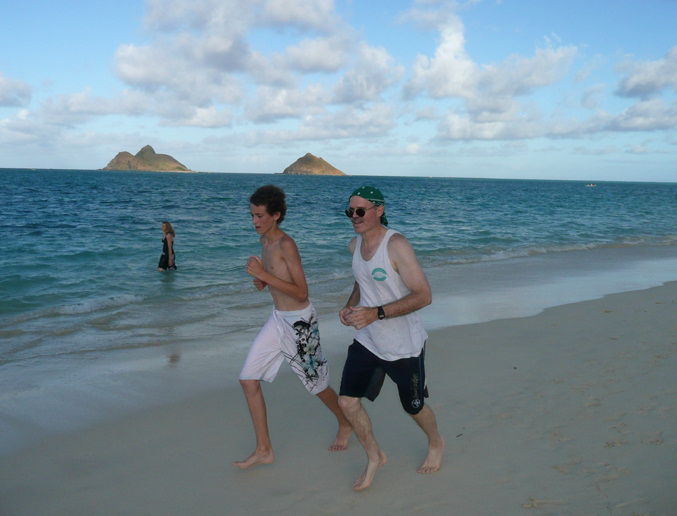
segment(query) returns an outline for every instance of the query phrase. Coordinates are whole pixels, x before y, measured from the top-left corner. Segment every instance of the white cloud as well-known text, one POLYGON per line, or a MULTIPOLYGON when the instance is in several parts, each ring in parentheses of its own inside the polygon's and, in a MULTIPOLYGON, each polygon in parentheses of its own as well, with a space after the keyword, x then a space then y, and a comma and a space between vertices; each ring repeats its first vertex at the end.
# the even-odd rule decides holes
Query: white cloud
POLYGON ((456 113, 449 113, 440 123, 438 129, 438 138, 456 140, 514 140, 535 138, 543 136, 544 130, 541 119, 537 115, 525 116, 517 116, 517 109, 512 116, 488 117, 483 120, 475 120, 469 117, 460 115, 456 113))
POLYGON ((644 98, 656 94, 669 87, 677 90, 677 46, 673 46, 667 53, 665 58, 655 61, 641 62, 623 66, 631 71, 620 80, 617 91, 619 95, 627 97, 640 97, 644 98))
POLYGON ((673 102, 671 105, 667 105, 662 99, 650 99, 652 100, 641 101, 625 110, 608 125, 609 129, 615 131, 649 131, 673 129, 677 127, 677 103, 673 102))
POLYGON ((31 88, 26 82, 5 77, 1 71, 0 73, 0 106, 5 107, 16 107, 27 106, 31 99, 31 88))
POLYGON ((263 6, 263 10, 264 20, 269 23, 275 24, 296 26, 301 28, 312 29, 323 32, 334 27, 337 21, 334 9, 334 0, 267 0, 263 6))
POLYGON ((253 22, 255 11, 264 2, 260 0, 249 0, 245 2, 238 0, 146 0, 146 7, 145 24, 149 29, 164 32, 175 32, 183 30, 200 31, 207 29, 223 34, 243 34, 253 22))
POLYGON ((476 113, 484 110, 495 113, 501 110, 509 112, 514 109, 513 97, 529 95, 537 89, 549 86, 561 81, 570 68, 577 51, 576 47, 564 46, 557 48, 537 48, 531 57, 512 55, 503 62, 498 64, 480 65, 472 60, 465 48, 465 28, 459 17, 448 10, 443 10, 439 18, 429 18, 436 21, 440 35, 440 42, 432 58, 420 55, 416 58, 409 81, 405 87, 405 92, 409 98, 424 92, 434 99, 457 98, 468 100, 468 109, 476 113))
POLYGON ((257 145, 261 144, 272 145, 286 144, 290 142, 348 139, 358 139, 379 137, 387 134, 395 125, 393 107, 386 104, 381 103, 362 107, 348 106, 335 111, 325 111, 314 116, 307 116, 303 118, 299 128, 287 130, 265 130, 252 134, 251 145, 257 145))
POLYGON ((21 110, 13 117, 0 121, 0 148, 31 145, 48 145, 57 139, 62 132, 61 128, 45 124, 41 121, 37 119, 27 110, 21 110))
POLYGON ((381 94, 388 88, 400 81, 404 73, 404 67, 394 64, 394 58, 382 47, 376 48, 363 43, 359 47, 357 61, 354 67, 346 72, 337 85, 334 101, 340 103, 350 103, 358 101, 374 101, 380 99, 381 94))
POLYGON ((589 109, 597 109, 601 107, 605 99, 606 86, 602 84, 597 84, 587 88, 583 94, 581 100, 581 104, 584 108, 589 109))
POLYGON ((175 126, 184 126, 210 128, 229 127, 232 123, 232 114, 227 110, 219 110, 214 106, 210 106, 206 108, 200 108, 190 109, 185 117, 167 117, 166 125, 175 126))
POLYGON ((477 82, 480 95, 488 94, 514 96, 526 95, 532 93, 534 89, 552 85, 560 81, 565 75, 569 69, 577 52, 576 47, 567 46, 554 49, 548 48, 542 49, 538 47, 532 57, 511 56, 503 64, 486 66, 479 74, 477 82))
POLYGON ((93 115, 105 115, 110 114, 111 104, 111 100, 104 98, 95 98, 91 96, 91 90, 87 87, 82 91, 77 93, 60 95, 47 99, 42 105, 40 110, 34 114, 49 124, 56 125, 73 126, 78 123, 82 123, 90 120, 93 115))
POLYGON ((327 100, 327 95, 322 85, 314 84, 303 90, 265 86, 258 87, 256 94, 256 101, 247 108, 247 117, 258 123, 266 123, 285 118, 300 118, 306 113, 324 104, 327 100))
POLYGON ((304 72, 334 72, 338 70, 348 62, 350 58, 350 42, 345 38, 334 36, 332 37, 323 37, 312 39, 304 39, 297 44, 287 47, 283 60, 292 69, 304 72))
POLYGON ((448 13, 444 24, 440 28, 440 42, 432 58, 421 55, 417 56, 413 66, 411 77, 405 89, 408 96, 413 96, 425 90, 434 98, 456 97, 467 98, 473 96, 478 78, 478 67, 468 55, 465 49, 465 42, 464 27, 459 17, 452 13, 448 13))

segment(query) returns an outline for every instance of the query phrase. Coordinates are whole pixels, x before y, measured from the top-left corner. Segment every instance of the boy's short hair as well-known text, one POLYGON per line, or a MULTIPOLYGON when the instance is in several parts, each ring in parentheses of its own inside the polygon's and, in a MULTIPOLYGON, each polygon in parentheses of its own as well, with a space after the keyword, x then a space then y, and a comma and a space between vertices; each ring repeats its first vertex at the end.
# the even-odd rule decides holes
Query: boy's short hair
POLYGON ((257 206, 264 206, 269 215, 280 214, 277 224, 281 224, 285 217, 287 208, 285 200, 285 194, 283 190, 275 185, 270 184, 258 188, 250 198, 250 204, 257 206))

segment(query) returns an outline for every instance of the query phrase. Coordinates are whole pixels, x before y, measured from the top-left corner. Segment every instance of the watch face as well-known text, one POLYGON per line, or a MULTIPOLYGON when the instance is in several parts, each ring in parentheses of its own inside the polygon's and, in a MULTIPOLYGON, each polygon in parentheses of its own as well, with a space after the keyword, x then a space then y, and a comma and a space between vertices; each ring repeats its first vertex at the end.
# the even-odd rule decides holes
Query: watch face
POLYGON ((378 307, 378 318, 381 320, 385 318, 385 314, 383 309, 382 307, 378 307))

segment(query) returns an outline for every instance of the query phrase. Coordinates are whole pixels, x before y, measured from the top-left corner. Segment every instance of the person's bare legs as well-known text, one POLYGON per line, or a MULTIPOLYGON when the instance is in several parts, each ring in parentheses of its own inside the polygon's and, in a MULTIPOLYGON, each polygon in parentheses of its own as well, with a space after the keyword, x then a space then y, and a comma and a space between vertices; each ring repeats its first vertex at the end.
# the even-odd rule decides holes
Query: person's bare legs
POLYGON ((429 445, 428 454, 424 462, 417 471, 418 473, 427 474, 433 473, 439 471, 441 467, 443 454, 445 446, 445 442, 439 433, 437 427, 436 416, 432 410, 426 404, 420 412, 412 417, 424 432, 428 438, 429 445))
POLYGON ((270 439, 267 422, 267 414, 265 402, 259 380, 240 380, 248 405, 254 427, 256 438, 256 449, 248 458, 242 461, 233 462, 234 465, 244 469, 260 464, 271 464, 274 460, 274 456, 270 439))
POLYGON ((354 489, 360 491, 370 486, 372 482, 377 470, 387 462, 387 457, 381 449, 377 442, 373 433, 371 421, 359 398, 344 396, 339 396, 339 405, 364 448, 368 458, 368 462, 364 472, 353 484, 354 489))
POLYGON ((335 440, 329 448, 330 451, 342 451, 348 449, 348 442, 352 432, 352 426, 346 418, 339 406, 338 400, 338 396, 332 387, 328 387, 324 390, 316 395, 335 415, 339 426, 335 440))

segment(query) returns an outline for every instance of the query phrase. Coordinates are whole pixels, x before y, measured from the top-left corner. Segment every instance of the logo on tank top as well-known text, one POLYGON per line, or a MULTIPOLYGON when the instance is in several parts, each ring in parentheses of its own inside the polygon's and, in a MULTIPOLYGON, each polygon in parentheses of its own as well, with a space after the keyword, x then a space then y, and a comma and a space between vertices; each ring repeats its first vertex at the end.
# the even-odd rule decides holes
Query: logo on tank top
POLYGON ((372 270, 372 278, 376 281, 385 281, 387 277, 386 271, 382 268, 376 268, 372 270))

